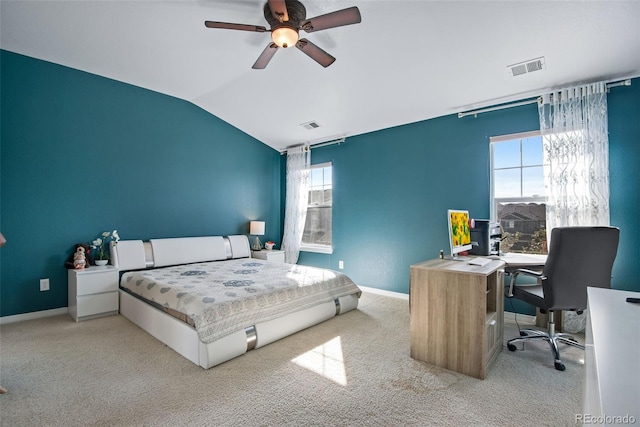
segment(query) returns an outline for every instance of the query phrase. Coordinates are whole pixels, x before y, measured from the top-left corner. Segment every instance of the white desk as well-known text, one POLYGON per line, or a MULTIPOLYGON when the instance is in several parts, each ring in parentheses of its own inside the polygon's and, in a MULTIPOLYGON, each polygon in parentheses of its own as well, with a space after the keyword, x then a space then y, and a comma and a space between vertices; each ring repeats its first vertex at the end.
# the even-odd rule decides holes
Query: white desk
POLYGON ((538 268, 543 267, 547 259, 547 255, 532 254, 514 253, 506 253, 498 257, 498 258, 506 264, 505 268, 509 273, 509 270, 514 270, 520 268, 525 268, 534 269, 538 268))
POLYGON ((587 291, 588 299, 588 316, 585 347, 584 413, 593 417, 590 422, 583 420, 584 424, 594 424, 598 425, 621 424, 615 417, 633 417, 636 422, 640 422, 640 305, 625 302, 626 297, 640 297, 640 292, 635 292, 589 287, 587 291))

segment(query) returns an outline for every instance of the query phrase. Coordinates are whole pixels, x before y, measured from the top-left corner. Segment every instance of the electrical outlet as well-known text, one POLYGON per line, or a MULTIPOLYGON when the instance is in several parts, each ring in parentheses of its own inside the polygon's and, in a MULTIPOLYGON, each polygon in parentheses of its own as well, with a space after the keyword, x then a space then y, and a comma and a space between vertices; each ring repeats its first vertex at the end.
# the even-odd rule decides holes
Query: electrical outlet
POLYGON ((40 291, 47 291, 50 289, 50 285, 48 277, 44 279, 40 279, 40 291))
POLYGON ((343 260, 339 260, 338 267, 339 265, 339 269, 344 269, 344 264, 343 260))

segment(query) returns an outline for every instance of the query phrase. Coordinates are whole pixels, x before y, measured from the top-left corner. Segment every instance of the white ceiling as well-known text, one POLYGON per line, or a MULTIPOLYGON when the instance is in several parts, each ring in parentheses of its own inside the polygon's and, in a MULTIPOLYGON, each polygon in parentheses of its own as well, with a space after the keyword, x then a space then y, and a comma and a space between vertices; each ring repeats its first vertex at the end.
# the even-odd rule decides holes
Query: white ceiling
POLYGON ((539 95, 545 90, 586 82, 640 76, 640 1, 446 1, 304 0, 308 18, 356 5, 363 16, 360 24, 301 34, 337 58, 336 63, 325 69, 295 48, 280 49, 264 71, 250 68, 270 40, 270 34, 205 28, 205 20, 268 26, 262 13, 263 1, 205 0, 160 1, 145 0, 133 1, 0 1, 0 48, 74 68, 188 100, 277 150, 302 143, 315 143, 539 95), (509 76, 508 65, 544 56, 546 69, 515 77, 509 76), (320 127, 309 131, 300 125, 310 121, 319 122, 320 127))

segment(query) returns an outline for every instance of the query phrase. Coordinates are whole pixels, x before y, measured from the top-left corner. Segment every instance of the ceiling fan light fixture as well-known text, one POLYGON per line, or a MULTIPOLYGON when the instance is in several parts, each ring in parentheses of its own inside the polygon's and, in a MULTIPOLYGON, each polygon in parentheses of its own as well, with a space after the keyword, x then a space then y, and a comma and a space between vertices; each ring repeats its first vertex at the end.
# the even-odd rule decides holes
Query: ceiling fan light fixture
POLYGON ((252 67, 252 69, 264 69, 280 47, 285 48, 294 46, 310 58, 325 68, 331 65, 336 60, 333 56, 305 38, 299 38, 299 31, 312 32, 361 23, 361 16, 359 10, 356 6, 328 13, 307 19, 305 6, 298 0, 267 0, 264 4, 263 11, 265 20, 269 23, 270 30, 263 26, 212 21, 205 21, 205 27, 211 28, 237 30, 253 32, 271 32, 272 42, 269 42, 252 67))
POLYGON ((272 30, 272 39, 275 44, 280 47, 286 48, 291 46, 295 46, 297 42, 299 37, 298 32, 296 29, 286 26, 282 26, 272 30))

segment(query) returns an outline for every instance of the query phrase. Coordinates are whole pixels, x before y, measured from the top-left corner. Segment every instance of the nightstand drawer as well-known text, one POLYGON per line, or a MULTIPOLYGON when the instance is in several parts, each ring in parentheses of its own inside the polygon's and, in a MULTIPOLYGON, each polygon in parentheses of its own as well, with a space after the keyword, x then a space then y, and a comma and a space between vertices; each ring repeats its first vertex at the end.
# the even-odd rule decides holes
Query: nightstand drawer
POLYGON ((118 290, 118 272, 114 270, 99 274, 91 273, 85 277, 90 280, 82 280, 82 282, 78 283, 77 292, 77 296, 108 292, 113 292, 118 290))
POLYGON ((94 295, 78 296, 77 313, 77 317, 81 317, 119 310, 118 292, 111 292, 94 295))

